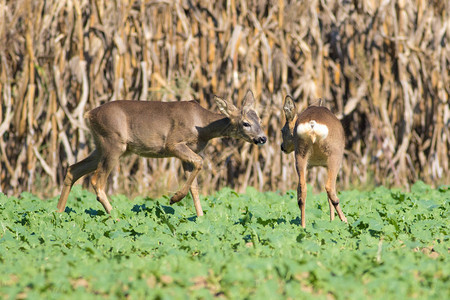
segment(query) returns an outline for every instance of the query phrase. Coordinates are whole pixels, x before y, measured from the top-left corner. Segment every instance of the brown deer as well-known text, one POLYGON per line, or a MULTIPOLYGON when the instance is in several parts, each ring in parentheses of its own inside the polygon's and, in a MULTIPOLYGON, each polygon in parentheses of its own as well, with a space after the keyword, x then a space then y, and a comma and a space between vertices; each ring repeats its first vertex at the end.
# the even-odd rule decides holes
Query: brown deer
POLYGON ((331 111, 324 107, 320 106, 311 106, 299 114, 297 114, 296 107, 291 97, 287 96, 283 107, 286 119, 286 122, 282 130, 282 141, 281 150, 286 153, 290 153, 295 150, 296 169, 298 174, 299 180, 297 192, 298 204, 301 211, 301 224, 304 229, 306 225, 305 215, 306 195, 306 167, 321 166, 327 167, 327 180, 325 188, 327 193, 330 210, 330 220, 334 220, 335 208, 341 221, 348 222, 339 205, 339 200, 336 194, 336 183, 337 175, 342 163, 345 144, 345 137, 344 130, 341 123, 331 111))
POLYGON ((194 101, 170 102, 148 101, 115 101, 104 104, 86 113, 85 118, 87 118, 96 148, 87 158, 70 166, 65 177, 61 194, 57 207, 59 212, 64 212, 69 193, 73 184, 82 176, 94 172, 91 181, 97 196, 97 200, 102 204, 106 212, 110 213, 112 207, 107 198, 105 191, 108 176, 121 157, 133 153, 146 157, 176 157, 180 159, 187 176, 185 184, 171 198, 170 204, 178 202, 185 197, 190 189, 194 202, 197 215, 202 217, 203 213, 200 202, 196 177, 202 166, 203 159, 198 153, 204 149, 210 139, 218 137, 230 137, 239 138, 251 143, 260 145, 265 143, 267 139, 263 132, 260 119, 255 109, 255 100, 253 94, 249 89, 244 99, 242 109, 238 109, 229 101, 215 96, 215 101, 222 114, 214 113, 207 110, 194 101))

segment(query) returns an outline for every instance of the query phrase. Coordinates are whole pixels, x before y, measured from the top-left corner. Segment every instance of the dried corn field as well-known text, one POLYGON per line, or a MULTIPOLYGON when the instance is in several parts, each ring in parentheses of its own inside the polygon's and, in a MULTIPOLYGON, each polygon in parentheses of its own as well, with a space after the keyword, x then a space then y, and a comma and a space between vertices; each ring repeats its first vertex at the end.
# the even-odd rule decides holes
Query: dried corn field
MULTIPOLYGON (((347 135, 346 155, 338 183, 341 187, 385 185, 408 187, 411 182, 423 180, 434 185, 449 184, 450 113, 449 104, 450 22, 448 1, 402 0, 322 1, 258 1, 190 1, 22 0, 14 1, 0 0, 0 157, 1 191, 9 195, 27 191, 49 197, 59 193, 67 166, 85 157, 94 148, 82 114, 103 103, 118 99, 176 101, 196 99, 207 109, 216 110, 213 94, 231 98, 239 105, 247 89, 251 89, 257 98, 258 108, 270 142, 261 148, 231 139, 214 139, 205 151, 205 162, 199 180, 203 194, 225 185, 241 191, 250 185, 262 190, 285 190, 295 188, 297 180, 292 157, 281 153, 282 102, 288 93, 296 99, 300 110, 322 98, 327 106, 341 118, 347 135)), ((184 179, 180 162, 175 159, 146 159, 133 156, 124 158, 111 177, 109 187, 126 194, 160 195, 172 193, 184 179)), ((313 169, 309 173, 310 181, 317 189, 324 185, 325 170, 313 169)))

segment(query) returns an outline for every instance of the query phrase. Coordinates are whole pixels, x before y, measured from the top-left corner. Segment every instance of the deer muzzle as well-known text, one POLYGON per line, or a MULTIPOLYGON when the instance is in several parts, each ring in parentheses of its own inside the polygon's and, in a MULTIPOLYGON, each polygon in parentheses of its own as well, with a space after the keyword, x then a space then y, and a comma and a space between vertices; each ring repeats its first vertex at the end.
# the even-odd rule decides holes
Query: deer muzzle
POLYGON ((261 145, 266 143, 267 139, 267 137, 263 136, 259 137, 257 137, 253 139, 253 142, 257 145, 261 145))

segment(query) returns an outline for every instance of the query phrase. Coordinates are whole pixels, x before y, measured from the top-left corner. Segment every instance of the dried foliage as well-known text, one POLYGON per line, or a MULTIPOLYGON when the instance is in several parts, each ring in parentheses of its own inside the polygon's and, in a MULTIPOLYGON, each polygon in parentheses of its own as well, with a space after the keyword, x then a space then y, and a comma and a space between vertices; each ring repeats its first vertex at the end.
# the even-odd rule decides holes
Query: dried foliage
MULTIPOLYGON (((280 129, 284 121, 281 108, 285 95, 290 94, 297 100, 301 109, 321 98, 342 119, 348 139, 346 155, 339 182, 341 187, 381 184, 403 186, 420 179, 432 184, 449 183, 450 117, 449 100, 450 24, 449 1, 402 0, 324 1, 256 1, 186 1, 26 0, 12 1, 0 0, 0 117, 1 192, 14 195, 25 190, 48 196, 58 194, 67 166, 86 156, 94 147, 83 118, 85 112, 103 103, 117 99, 168 101, 198 99, 203 106, 215 111, 213 94, 232 98, 239 103, 248 87, 254 91, 270 143, 260 148, 230 139, 214 140, 205 151, 206 161, 198 179, 205 193, 226 185, 242 190, 251 185, 263 190, 283 190, 295 188, 297 180, 292 156, 282 155, 280 129)), ((176 159, 145 159, 134 156, 125 158, 112 177, 110 185, 118 192, 149 194, 173 192, 182 179, 180 164, 176 159)), ((319 169, 309 173, 316 186, 323 183, 325 172, 319 169)))

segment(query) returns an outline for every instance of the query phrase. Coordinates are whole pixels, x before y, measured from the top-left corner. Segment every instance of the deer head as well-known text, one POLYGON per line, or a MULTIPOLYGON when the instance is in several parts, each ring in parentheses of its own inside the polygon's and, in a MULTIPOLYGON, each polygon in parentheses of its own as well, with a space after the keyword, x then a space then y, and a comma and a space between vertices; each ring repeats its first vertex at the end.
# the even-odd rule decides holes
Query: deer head
POLYGON ((285 102, 283 108, 285 115, 286 121, 284 126, 282 129, 282 139, 283 141, 281 145, 281 150, 286 153, 290 153, 295 150, 294 137, 294 130, 298 116, 297 117, 296 107, 291 97, 286 95, 285 102))
POLYGON ((231 101, 215 96, 215 101, 221 113, 230 119, 232 129, 230 132, 230 136, 237 138, 241 138, 246 141, 252 143, 259 145, 266 143, 267 139, 261 127, 261 121, 255 109, 255 99, 252 92, 249 90, 244 98, 242 108, 240 109, 236 108, 231 101))

